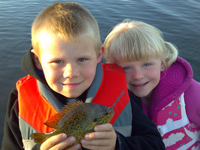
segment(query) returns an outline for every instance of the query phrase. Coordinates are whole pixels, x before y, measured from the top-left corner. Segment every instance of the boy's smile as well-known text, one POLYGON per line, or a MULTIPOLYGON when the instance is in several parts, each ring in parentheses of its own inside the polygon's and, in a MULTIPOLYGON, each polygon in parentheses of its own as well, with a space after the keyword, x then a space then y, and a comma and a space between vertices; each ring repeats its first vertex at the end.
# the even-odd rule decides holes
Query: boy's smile
POLYGON ((70 89, 70 88, 73 89, 78 87, 81 83, 63 83, 63 86, 65 86, 70 89))
MULTIPOLYGON (((92 83, 96 73, 96 66, 101 60, 103 53, 100 49, 99 54, 97 54, 94 47, 93 40, 88 38, 80 39, 76 42, 70 42, 72 41, 64 42, 61 38, 57 37, 48 36, 43 40, 41 42, 41 53, 38 58, 39 58, 38 63, 35 63, 38 69, 43 70, 45 78, 49 86, 55 91, 69 98, 75 98, 79 97, 82 93, 88 89, 92 83), (45 43, 46 40, 49 43, 45 43)), ((36 59, 38 57, 35 55, 36 59)))

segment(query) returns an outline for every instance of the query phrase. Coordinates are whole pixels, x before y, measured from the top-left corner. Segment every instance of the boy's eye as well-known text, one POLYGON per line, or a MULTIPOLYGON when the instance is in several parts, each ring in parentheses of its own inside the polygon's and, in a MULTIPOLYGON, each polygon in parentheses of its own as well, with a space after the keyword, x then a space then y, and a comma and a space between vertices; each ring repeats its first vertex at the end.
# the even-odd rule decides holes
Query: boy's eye
POLYGON ((123 67, 122 69, 125 71, 131 69, 130 67, 123 67))
POLYGON ((86 58, 82 58, 78 59, 78 62, 82 62, 86 61, 86 58))
POLYGON ((146 63, 142 66, 146 67, 150 66, 150 63, 146 63))
POLYGON ((57 63, 58 64, 64 62, 60 60, 55 60, 57 61, 53 61, 53 63, 57 63))

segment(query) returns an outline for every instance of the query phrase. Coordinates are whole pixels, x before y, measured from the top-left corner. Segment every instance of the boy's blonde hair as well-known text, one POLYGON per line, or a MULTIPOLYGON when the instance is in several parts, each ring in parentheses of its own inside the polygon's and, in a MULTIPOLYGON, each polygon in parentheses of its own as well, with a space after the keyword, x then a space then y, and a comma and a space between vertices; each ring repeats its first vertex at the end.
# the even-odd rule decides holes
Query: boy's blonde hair
POLYGON ((165 41, 162 37, 162 34, 159 29, 156 28, 150 25, 143 22, 138 21, 134 21, 124 20, 123 22, 115 26, 111 32, 109 34, 105 40, 104 44, 105 48, 105 58, 108 62, 113 63, 114 63, 115 59, 122 60, 127 62, 136 61, 141 61, 148 60, 150 56, 151 57, 160 58, 165 68, 167 68, 176 60, 178 53, 177 49, 170 43, 165 41))
POLYGON ((41 38, 43 38, 41 33, 45 33, 49 36, 55 37, 59 37, 65 41, 67 42, 70 41, 75 42, 79 40, 81 38, 88 38, 88 40, 93 40, 96 52, 98 53, 102 44, 101 42, 98 24, 94 17, 93 17, 89 11, 80 5, 74 2, 67 2, 63 3, 57 2, 52 5, 49 6, 42 11, 36 18, 33 23, 32 28, 31 34, 32 36, 32 44, 34 51, 39 52, 41 49, 41 38))

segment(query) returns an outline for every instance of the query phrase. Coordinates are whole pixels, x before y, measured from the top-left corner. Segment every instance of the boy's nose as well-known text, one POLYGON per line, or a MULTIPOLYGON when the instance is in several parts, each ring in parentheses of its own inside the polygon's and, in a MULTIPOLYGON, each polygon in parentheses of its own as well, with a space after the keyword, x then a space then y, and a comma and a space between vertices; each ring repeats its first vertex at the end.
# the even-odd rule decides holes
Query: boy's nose
POLYGON ((67 64, 66 66, 63 74, 64 78, 72 78, 80 76, 79 75, 79 71, 77 66, 71 64, 67 64))
POLYGON ((135 80, 141 79, 144 78, 144 73, 140 70, 134 70, 132 74, 132 78, 135 80))

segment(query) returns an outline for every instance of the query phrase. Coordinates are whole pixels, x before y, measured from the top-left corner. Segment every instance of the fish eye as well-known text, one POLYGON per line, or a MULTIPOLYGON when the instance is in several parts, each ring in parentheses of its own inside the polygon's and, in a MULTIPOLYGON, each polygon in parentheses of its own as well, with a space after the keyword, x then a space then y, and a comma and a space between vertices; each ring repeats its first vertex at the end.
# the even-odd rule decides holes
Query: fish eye
POLYGON ((106 112, 105 115, 108 115, 108 112, 106 112))
POLYGON ((94 117, 93 122, 97 122, 97 118, 95 118, 94 117))

